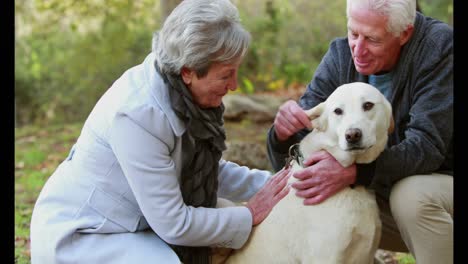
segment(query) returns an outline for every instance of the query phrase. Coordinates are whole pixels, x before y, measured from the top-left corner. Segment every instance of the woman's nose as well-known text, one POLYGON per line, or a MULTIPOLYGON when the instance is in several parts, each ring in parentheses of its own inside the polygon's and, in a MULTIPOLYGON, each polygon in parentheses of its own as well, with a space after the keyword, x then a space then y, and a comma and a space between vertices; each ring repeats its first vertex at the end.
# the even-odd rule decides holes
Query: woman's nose
POLYGON ((237 78, 237 74, 235 74, 231 79, 228 84, 228 89, 232 91, 236 90, 237 88, 238 83, 237 78))

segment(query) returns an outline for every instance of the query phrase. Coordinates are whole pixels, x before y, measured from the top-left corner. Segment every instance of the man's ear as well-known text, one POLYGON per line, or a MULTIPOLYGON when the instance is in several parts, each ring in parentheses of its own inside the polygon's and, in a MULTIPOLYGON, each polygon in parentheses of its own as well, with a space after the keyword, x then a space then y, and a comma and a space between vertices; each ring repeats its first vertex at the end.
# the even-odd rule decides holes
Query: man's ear
POLYGON ((324 113, 325 107, 325 102, 322 102, 313 108, 305 111, 305 112, 309 117, 309 118, 312 122, 312 127, 322 131, 326 130, 327 126, 327 119, 324 113))
POLYGON ((400 46, 402 46, 407 43, 407 42, 413 34, 414 30, 414 26, 412 25, 408 25, 406 29, 400 33, 399 42, 400 42, 400 46))
POLYGON ((191 84, 193 76, 194 76, 195 72, 192 70, 184 66, 181 70, 181 75, 184 82, 188 87, 191 84))

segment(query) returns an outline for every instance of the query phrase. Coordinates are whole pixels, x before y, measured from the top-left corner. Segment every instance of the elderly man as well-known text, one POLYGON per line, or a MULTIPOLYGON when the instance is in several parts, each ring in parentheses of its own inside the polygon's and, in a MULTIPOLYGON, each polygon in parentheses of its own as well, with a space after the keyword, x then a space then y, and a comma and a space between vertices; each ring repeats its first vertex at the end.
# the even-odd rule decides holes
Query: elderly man
POLYGON ((291 186, 297 189, 296 195, 304 198, 304 204, 309 205, 320 203, 346 186, 362 185, 375 190, 380 208, 383 230, 380 248, 396 251, 410 251, 419 263, 453 263, 453 99, 453 29, 448 25, 417 12, 415 0, 347 0, 347 19, 348 36, 333 41, 299 102, 289 101, 282 105, 268 134, 267 146, 270 160, 276 170, 282 169, 290 145, 299 142, 309 130, 310 122, 303 109, 309 109, 324 101, 341 84, 357 81, 367 82, 381 90, 392 104, 395 130, 390 136, 387 147, 376 161, 369 164, 356 164, 343 169, 331 155, 323 151, 310 158, 316 161, 292 176, 301 180, 291 186))

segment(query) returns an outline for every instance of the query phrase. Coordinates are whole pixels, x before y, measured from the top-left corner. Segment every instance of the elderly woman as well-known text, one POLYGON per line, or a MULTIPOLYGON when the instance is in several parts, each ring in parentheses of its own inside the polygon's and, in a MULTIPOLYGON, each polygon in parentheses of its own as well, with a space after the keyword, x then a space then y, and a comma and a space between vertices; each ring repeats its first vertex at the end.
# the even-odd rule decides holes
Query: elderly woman
POLYGON ((172 12, 153 41, 153 50, 141 64, 126 71, 99 100, 89 116, 75 145, 44 186, 34 208, 31 225, 31 263, 181 263, 208 263, 211 247, 239 248, 246 242, 253 226, 261 222, 276 203, 290 191, 286 185, 289 173, 285 169, 270 178, 271 172, 247 168, 222 159, 222 151, 226 149, 222 98, 230 90, 236 90, 238 69, 248 47, 250 36, 240 24, 237 9, 227 0, 185 0, 172 12), (247 201, 244 206, 219 208, 218 196, 237 202, 247 201))

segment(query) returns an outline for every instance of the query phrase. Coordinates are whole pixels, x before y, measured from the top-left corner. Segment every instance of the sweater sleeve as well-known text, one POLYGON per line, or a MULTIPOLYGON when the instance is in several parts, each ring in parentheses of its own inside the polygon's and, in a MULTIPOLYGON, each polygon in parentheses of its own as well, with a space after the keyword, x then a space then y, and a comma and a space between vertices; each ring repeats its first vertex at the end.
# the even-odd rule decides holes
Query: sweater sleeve
POLYGON ((294 144, 301 141, 300 140, 309 132, 306 128, 300 131, 288 139, 284 141, 279 141, 276 136, 274 129, 274 126, 272 126, 267 133, 267 152, 269 160, 272 165, 273 169, 277 172, 283 168, 289 155, 289 147, 294 144))
POLYGON ((406 64, 411 66, 401 74, 403 91, 398 102, 394 102, 394 106, 398 103, 396 111, 406 110, 398 115, 396 135, 392 135, 393 144, 382 153, 377 160, 375 171, 375 180, 374 185, 378 188, 383 188, 388 190, 384 195, 388 196, 390 187, 399 180, 410 175, 425 174, 440 170, 448 163, 447 169, 451 169, 450 160, 452 153, 453 119, 453 60, 451 31, 443 30, 435 30, 435 34, 431 38, 424 36, 424 45, 416 46, 412 55, 406 58, 406 64))
POLYGON ((264 186, 268 179, 272 176, 271 172, 266 170, 252 169, 245 166, 241 166, 233 162, 228 161, 221 159, 219 167, 219 172, 218 197, 225 198, 234 202, 246 202, 264 186))

